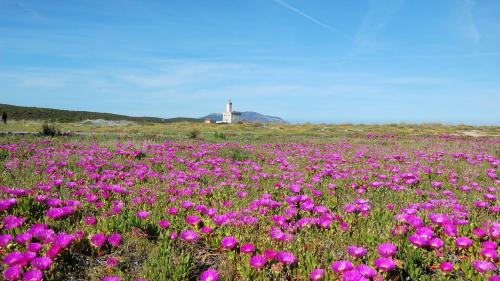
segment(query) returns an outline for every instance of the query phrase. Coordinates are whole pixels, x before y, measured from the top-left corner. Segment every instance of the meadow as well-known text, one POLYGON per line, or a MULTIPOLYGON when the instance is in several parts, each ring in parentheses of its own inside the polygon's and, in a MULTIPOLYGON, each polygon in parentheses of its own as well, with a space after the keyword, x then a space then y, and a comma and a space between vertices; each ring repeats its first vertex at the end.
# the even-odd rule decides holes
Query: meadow
MULTIPOLYGON (((497 244, 500 238, 499 203, 500 128, 494 127, 423 125, 280 125, 240 124, 232 126, 176 123, 172 124, 146 124, 122 127, 93 127, 74 124, 55 124, 62 131, 78 131, 84 134, 60 137, 5 135, 0 137, 0 269, 5 280, 287 280, 500 280, 500 267, 497 244)), ((1 127, 1 131, 38 132, 40 123, 17 121, 1 127)))

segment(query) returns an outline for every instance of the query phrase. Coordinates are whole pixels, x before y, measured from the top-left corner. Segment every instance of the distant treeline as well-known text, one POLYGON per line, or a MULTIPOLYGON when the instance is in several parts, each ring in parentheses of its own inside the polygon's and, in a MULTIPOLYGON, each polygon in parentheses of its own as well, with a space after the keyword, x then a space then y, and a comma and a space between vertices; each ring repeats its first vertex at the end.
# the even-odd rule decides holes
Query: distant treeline
POLYGON ((180 117, 176 118, 139 117, 135 117, 117 114, 81 111, 77 111, 53 109, 46 108, 30 107, 17 106, 4 104, 0 104, 0 114, 6 112, 8 116, 8 120, 40 120, 50 122, 58 122, 62 123, 79 122, 86 120, 100 119, 117 121, 120 120, 125 120, 140 123, 162 123, 185 122, 202 122, 202 119, 180 117))

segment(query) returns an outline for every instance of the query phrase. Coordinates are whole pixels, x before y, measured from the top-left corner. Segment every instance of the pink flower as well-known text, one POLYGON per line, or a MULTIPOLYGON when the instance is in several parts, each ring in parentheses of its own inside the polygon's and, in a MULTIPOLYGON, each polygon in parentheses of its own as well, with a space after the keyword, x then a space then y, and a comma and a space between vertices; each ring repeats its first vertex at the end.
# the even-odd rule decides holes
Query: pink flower
POLYGON ((364 247, 349 246, 347 249, 347 253, 351 256, 355 258, 359 258, 362 257, 367 253, 367 249, 363 248, 364 247))
POLYGON ((309 276, 311 281, 322 281, 324 277, 324 270, 322 269, 316 269, 312 270, 309 276))
POLYGON ((332 263, 331 265, 331 269, 335 272, 339 274, 345 271, 353 269, 353 266, 351 262, 350 261, 342 260, 341 261, 337 261, 332 263))
POLYGON ((161 227, 159 228, 165 229, 169 228, 170 224, 170 222, 165 220, 162 220, 158 222, 158 225, 161 227))
POLYGON ((39 270, 43 271, 47 269, 51 266, 52 262, 52 260, 46 257, 37 257, 39 258, 35 258, 31 261, 31 265, 35 268, 39 270))
POLYGON ((147 211, 140 211, 136 213, 136 217, 140 219, 145 219, 149 217, 149 212, 147 211))
POLYGON ((260 269, 266 265, 267 260, 264 256, 258 255, 254 255, 256 256, 252 256, 249 261, 251 267, 252 267, 256 269, 260 269))
POLYGON ((374 261, 374 265, 379 269, 384 272, 387 272, 393 270, 396 266, 395 262, 392 259, 388 258, 380 257, 382 258, 379 258, 374 261))
POLYGON ((234 248, 237 244, 238 243, 237 241, 234 237, 230 236, 228 237, 224 237, 221 241, 221 248, 230 250, 234 248))
POLYGON ((488 261, 487 261, 476 260, 472 262, 472 266, 474 267, 477 272, 481 273, 485 273, 489 271, 492 271, 496 269, 496 266, 492 263, 488 261))
POLYGON ((378 245, 377 250, 381 257, 393 257, 397 252, 397 246, 391 243, 383 243, 378 245))
POLYGON ((109 236, 108 239, 107 238, 109 244, 113 247, 117 247, 121 244, 122 238, 120 234, 114 233, 109 236))
POLYGON ((467 248, 471 246, 472 244, 472 240, 466 237, 460 237, 455 240, 455 245, 459 248, 467 248))
POLYGON ((92 245, 98 248, 102 247, 105 244, 106 240, 106 235, 101 233, 97 233, 99 234, 95 234, 92 236, 91 237, 90 241, 92 245))
POLYGON ((189 242, 187 243, 195 242, 199 237, 197 233, 191 230, 185 230, 181 232, 180 237, 184 242, 189 242))
POLYGON ((19 280, 19 279, 21 276, 22 270, 20 266, 13 266, 6 268, 3 272, 3 276, 4 280, 10 281, 14 281, 19 280))
POLYGON ((449 273, 449 272, 453 271, 454 268, 453 263, 449 262, 442 262, 440 265, 440 270, 445 273, 449 273))
POLYGON ((13 252, 7 255, 3 258, 3 263, 7 265, 12 266, 24 263, 24 256, 21 252, 17 251, 15 252, 13 252))
POLYGON ((254 250, 254 245, 252 244, 244 244, 240 247, 240 251, 245 254, 252 254, 254 250))
POLYGON ((218 272, 214 269, 211 268, 203 272, 200 276, 200 281, 216 281, 219 279, 218 272))
POLYGON ((40 270, 34 269, 27 271, 23 274, 22 280, 25 281, 42 281, 43 277, 43 273, 40 270))

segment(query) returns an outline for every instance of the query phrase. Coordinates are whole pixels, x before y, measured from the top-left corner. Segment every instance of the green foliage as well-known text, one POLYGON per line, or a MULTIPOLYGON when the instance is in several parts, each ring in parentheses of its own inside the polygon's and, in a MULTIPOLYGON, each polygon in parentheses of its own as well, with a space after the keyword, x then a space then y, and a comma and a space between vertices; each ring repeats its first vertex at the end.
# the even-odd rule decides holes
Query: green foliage
POLYGON ((215 131, 214 136, 215 139, 226 140, 226 135, 224 133, 220 132, 216 132, 215 131))
POLYGON ((200 131, 197 129, 193 129, 188 132, 188 138, 191 139, 198 139, 200 135, 200 131))
POLYGON ((178 245, 172 245, 176 242, 170 240, 168 237, 164 237, 159 242, 157 247, 150 256, 142 268, 142 276, 148 280, 186 280, 195 277, 195 267, 192 254, 184 250, 178 245))
POLYGON ((47 124, 49 123, 45 123, 42 125, 42 129, 40 133, 43 136, 48 136, 52 137, 61 136, 62 134, 59 129, 52 125, 47 124))
POLYGON ((17 106, 4 104, 0 104, 0 112, 7 112, 10 120, 41 120, 47 122, 57 122, 61 123, 78 122, 90 119, 123 120, 131 121, 141 123, 161 123, 184 122, 202 122, 202 119, 192 118, 171 118, 141 117, 136 117, 107 113, 81 111, 61 110, 55 109, 17 106))

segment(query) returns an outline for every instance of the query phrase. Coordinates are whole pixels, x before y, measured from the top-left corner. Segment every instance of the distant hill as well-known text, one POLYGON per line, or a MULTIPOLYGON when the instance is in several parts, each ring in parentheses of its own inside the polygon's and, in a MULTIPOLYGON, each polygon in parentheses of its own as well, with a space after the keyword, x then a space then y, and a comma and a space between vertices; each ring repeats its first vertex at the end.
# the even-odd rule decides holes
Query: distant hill
POLYGON ((202 122, 202 119, 181 117, 173 118, 141 117, 137 117, 115 114, 84 111, 61 110, 57 109, 17 106, 4 104, 0 104, 0 114, 6 112, 9 120, 39 120, 51 122, 59 122, 63 123, 78 122, 100 119, 104 120, 119 121, 124 120, 139 123, 162 123, 185 122, 202 122))
MULTIPOLYGON (((265 115, 255 112, 245 111, 247 112, 241 112, 241 119, 244 121, 250 122, 269 123, 275 123, 286 124, 287 122, 281 118, 273 116, 265 115)), ((222 121, 222 113, 212 113, 208 115, 201 118, 202 119, 209 119, 217 121, 222 121)))

